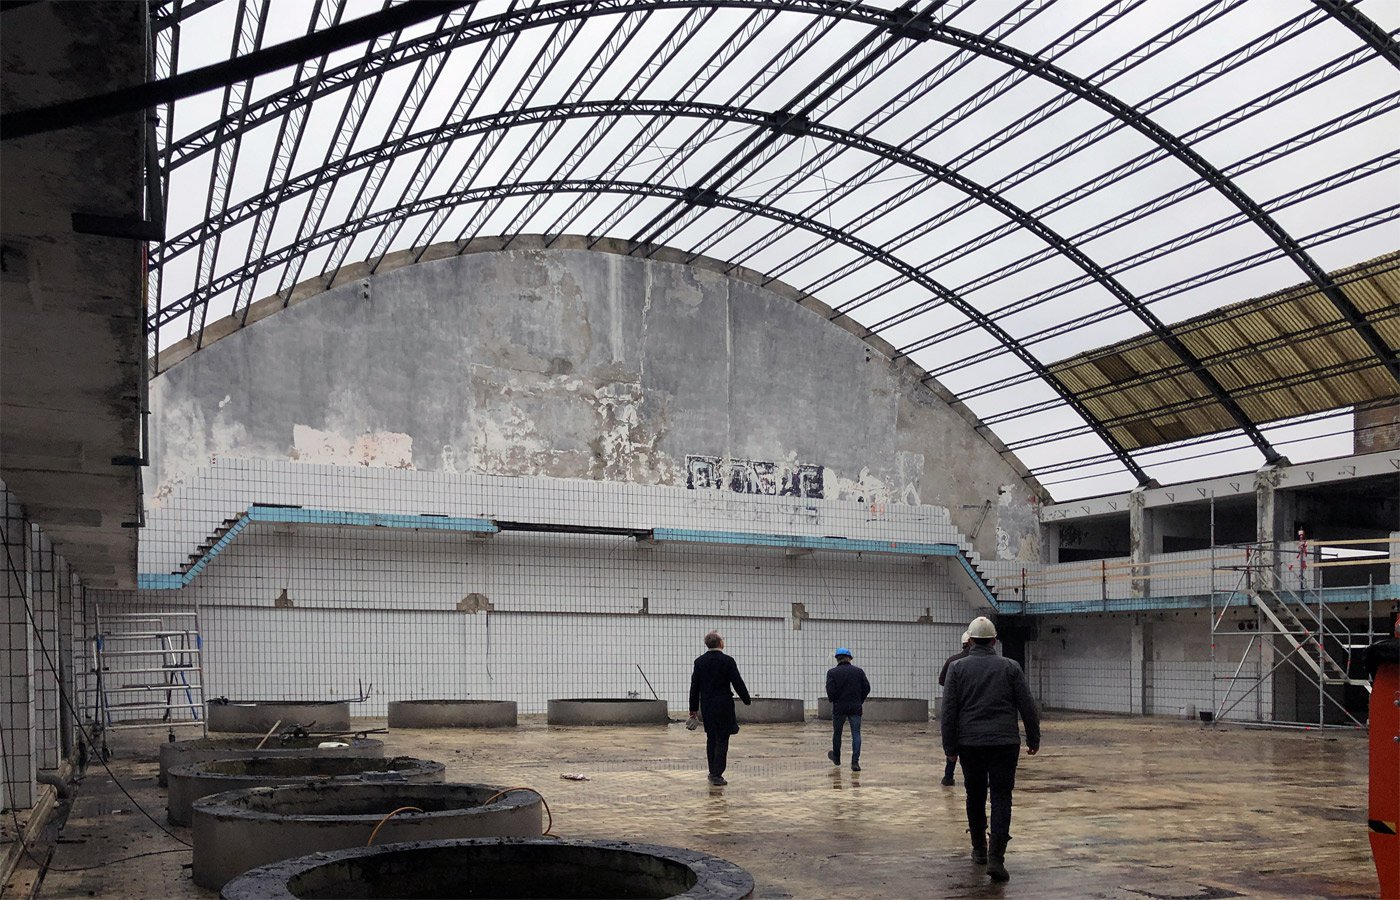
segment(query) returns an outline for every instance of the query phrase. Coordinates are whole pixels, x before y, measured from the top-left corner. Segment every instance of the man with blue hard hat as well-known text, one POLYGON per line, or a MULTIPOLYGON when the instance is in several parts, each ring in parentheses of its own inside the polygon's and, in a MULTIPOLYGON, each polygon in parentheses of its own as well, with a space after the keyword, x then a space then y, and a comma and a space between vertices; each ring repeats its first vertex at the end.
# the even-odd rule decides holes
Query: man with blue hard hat
POLYGON ((871 691, 869 682, 863 670, 852 664, 853 653, 847 648, 839 646, 834 654, 838 664, 829 669, 826 676, 826 691, 828 700, 832 703, 833 739, 832 750, 826 755, 834 765, 840 765, 843 726, 849 721, 851 733, 851 768, 854 773, 862 770, 859 763, 861 748, 861 720, 864 701, 871 691))

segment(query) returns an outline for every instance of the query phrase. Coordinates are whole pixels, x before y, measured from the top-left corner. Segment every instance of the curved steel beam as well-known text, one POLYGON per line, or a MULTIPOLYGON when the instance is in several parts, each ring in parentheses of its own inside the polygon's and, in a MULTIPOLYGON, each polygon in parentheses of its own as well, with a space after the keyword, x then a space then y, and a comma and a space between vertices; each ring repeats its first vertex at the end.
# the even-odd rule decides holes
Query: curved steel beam
MULTIPOLYGON (((999 194, 957 172, 891 144, 847 130, 804 120, 801 131, 807 136, 865 152, 936 179, 989 206, 1032 233, 1076 265, 1142 321, 1181 360, 1272 465, 1282 458, 1216 377, 1154 313, 1114 277, 1080 249, 1042 221, 999 194)), ((329 167, 305 173, 276 195, 262 194, 240 204, 239 215, 222 224, 223 228, 314 186, 320 186, 383 159, 416 149, 477 133, 574 118, 607 116, 690 117, 747 124, 777 137, 791 127, 791 116, 759 110, 695 103, 637 100, 583 102, 499 113, 424 132, 372 148, 329 167)), ((206 293, 196 291, 169 309, 158 309, 155 328, 219 292, 211 287, 206 293)), ((200 239, 202 232, 193 228, 170 243, 185 249, 200 239)), ((1019 353, 1015 339, 1008 336, 998 338, 1007 348, 1019 353)), ((161 256, 153 262, 163 265, 171 256, 161 256)), ((694 209, 683 198, 675 203, 694 209)), ((983 314, 978 325, 993 320, 983 314)))
POLYGON ((1350 0, 1314 0, 1315 4, 1321 8, 1358 36, 1382 57, 1400 70, 1400 45, 1383 29, 1367 16, 1350 0))
MULTIPOLYGON (((211 296, 335 241, 345 239, 396 220, 449 207, 543 193, 576 193, 583 192, 633 194, 727 209, 744 214, 760 216, 800 228, 869 256, 937 295, 968 318, 974 319, 1065 399, 1141 484, 1151 481, 1129 453, 1040 361, 1028 352, 993 321, 930 276, 876 246, 819 221, 776 208, 712 192, 701 195, 689 189, 669 185, 614 181, 571 180, 550 182, 521 182, 470 189, 429 198, 381 211, 298 240, 218 278, 208 286, 211 296)), ((181 310, 169 310, 173 316, 190 309, 186 302, 181 310)))
POLYGON ((1179 138, 1130 106, 1085 80, 1022 51, 943 24, 934 24, 931 39, 977 52, 987 57, 1029 72, 1086 100, 1144 135, 1189 168, 1224 196, 1262 230, 1329 300, 1367 345, 1396 383, 1400 386, 1400 359, 1322 268, 1292 236, 1235 183, 1179 138))
POLYGON ((435 32, 329 72, 314 85, 304 82, 270 96, 233 122, 222 120, 172 146, 168 165, 176 166, 206 148, 222 134, 224 140, 254 126, 264 118, 336 90, 365 73, 401 65, 427 54, 517 31, 591 15, 698 6, 741 6, 745 8, 769 8, 882 25, 901 37, 917 41, 933 40, 986 56, 1050 82, 1091 103, 1143 134, 1220 192, 1267 234, 1337 308, 1399 385, 1400 359, 1307 251, 1237 185, 1178 138, 1129 105, 1086 80, 1008 45, 921 16, 912 22, 906 9, 887 10, 836 0, 586 0, 563 0, 484 19, 450 34, 435 32))

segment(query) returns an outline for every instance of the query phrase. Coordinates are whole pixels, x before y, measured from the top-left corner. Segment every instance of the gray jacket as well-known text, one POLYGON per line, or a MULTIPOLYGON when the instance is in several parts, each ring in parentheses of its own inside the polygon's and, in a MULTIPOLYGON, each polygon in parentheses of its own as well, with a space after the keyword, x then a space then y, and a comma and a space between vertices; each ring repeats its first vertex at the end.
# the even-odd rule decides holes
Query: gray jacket
POLYGON ((973 644, 966 657, 953 663, 947 675, 942 704, 941 731, 945 755, 957 756, 959 746, 1020 745, 1017 713, 1025 725, 1026 746, 1031 750, 1038 750, 1040 743, 1039 715, 1020 665, 1014 661, 997 655, 992 647, 973 644))

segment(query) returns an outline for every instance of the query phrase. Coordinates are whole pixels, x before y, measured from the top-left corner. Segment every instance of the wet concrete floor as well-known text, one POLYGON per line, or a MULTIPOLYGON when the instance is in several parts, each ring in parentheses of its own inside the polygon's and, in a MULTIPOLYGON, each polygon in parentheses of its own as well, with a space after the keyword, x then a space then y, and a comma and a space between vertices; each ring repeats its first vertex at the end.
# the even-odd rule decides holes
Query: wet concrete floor
MULTIPOLYGON (((749 726, 732 739, 728 787, 711 787, 705 777, 703 733, 659 726, 554 728, 525 716, 516 730, 397 730, 384 736, 387 753, 421 756, 446 762, 449 780, 536 788, 550 804, 554 833, 565 837, 629 839, 708 851, 743 866, 755 877, 757 898, 1081 897, 1086 898, 1375 897, 1378 889, 1366 831, 1367 738, 1362 733, 1282 731, 1178 721, 1053 713, 1046 716, 1042 753, 1021 758, 1006 885, 994 885, 967 858, 962 786, 942 788, 936 724, 866 724, 861 773, 828 763, 829 723, 749 726), (564 774, 583 774, 588 781, 565 780, 564 774)), ((189 881, 189 853, 147 821, 95 763, 86 777, 38 894, 43 897, 211 897, 189 881), (107 860, 155 851, 141 858, 103 866, 107 860)), ((114 733, 112 769, 138 802, 164 824, 164 792, 155 784, 157 732, 114 733)), ((190 830, 166 825, 176 837, 190 841, 190 830)), ((23 897, 23 871, 10 892, 23 897)))

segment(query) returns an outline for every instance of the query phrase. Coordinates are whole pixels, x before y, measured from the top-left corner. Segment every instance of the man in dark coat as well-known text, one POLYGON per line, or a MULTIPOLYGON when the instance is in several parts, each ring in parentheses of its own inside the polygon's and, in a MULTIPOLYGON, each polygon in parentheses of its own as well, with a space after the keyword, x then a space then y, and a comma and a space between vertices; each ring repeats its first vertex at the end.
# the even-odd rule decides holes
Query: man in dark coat
POLYGON ((860 772, 861 734, 861 722, 864 702, 871 690, 869 682, 862 669, 852 664, 852 655, 849 649, 842 647, 836 650, 834 655, 838 664, 828 670, 826 677, 826 694, 832 705, 833 735, 832 750, 828 752, 828 759, 839 767, 843 726, 847 721, 850 725, 852 746, 851 767, 853 772, 860 772))
POLYGON ((723 652, 724 642, 718 632, 711 632, 703 638, 708 651, 695 660, 690 687, 689 702, 690 716, 700 716, 706 733, 710 784, 721 786, 727 784, 723 774, 727 766, 727 753, 730 736, 739 731, 731 687, 746 706, 751 703, 750 695, 738 671, 735 661, 723 652))
POLYGON ((967 795, 966 808, 974 862, 986 863, 988 876, 997 883, 1009 880, 1004 858, 1009 835, 1015 777, 1021 740, 1017 717, 1024 723, 1027 754, 1037 755, 1041 742, 1039 715, 1020 664, 995 653, 996 628, 987 617, 977 617, 967 629, 973 644, 966 657, 949 666, 943 699, 941 735, 945 755, 960 758, 967 795), (990 844, 988 840, 986 802, 989 789, 991 797, 990 844))
MULTIPOLYGON (((945 686, 948 669, 954 662, 967 656, 971 642, 969 634, 965 631, 961 637, 961 651, 945 660, 938 676, 938 683, 941 688, 945 686)), ((942 786, 954 786, 954 773, 957 761, 955 757, 946 757, 944 775, 941 782, 942 786)))

